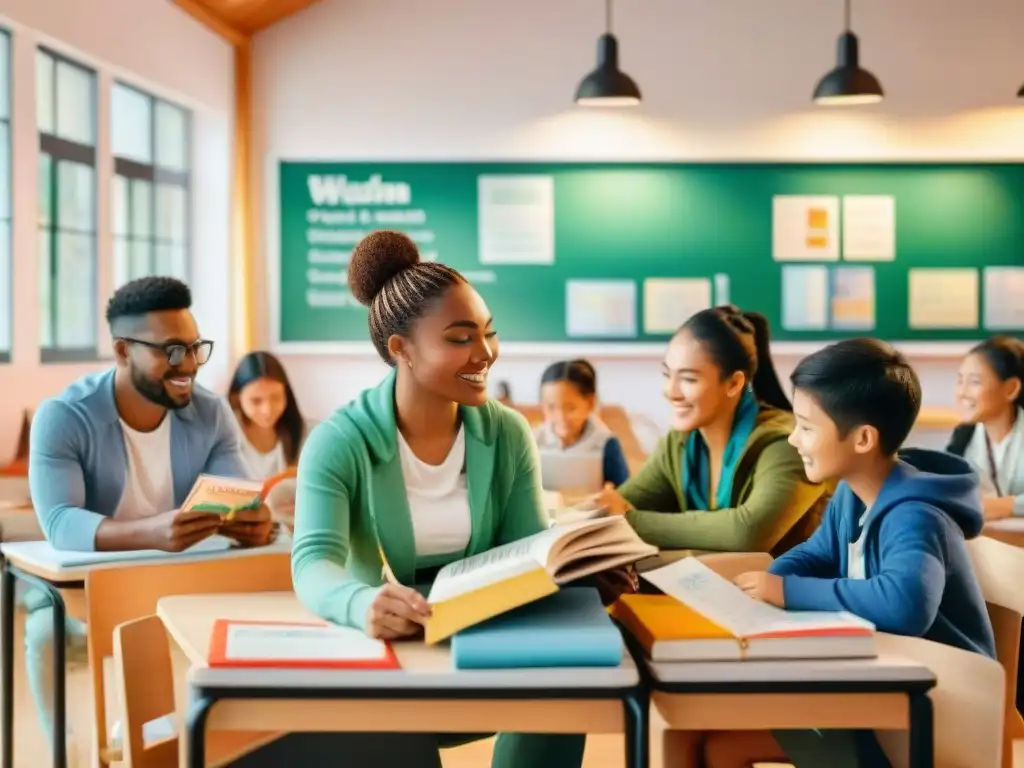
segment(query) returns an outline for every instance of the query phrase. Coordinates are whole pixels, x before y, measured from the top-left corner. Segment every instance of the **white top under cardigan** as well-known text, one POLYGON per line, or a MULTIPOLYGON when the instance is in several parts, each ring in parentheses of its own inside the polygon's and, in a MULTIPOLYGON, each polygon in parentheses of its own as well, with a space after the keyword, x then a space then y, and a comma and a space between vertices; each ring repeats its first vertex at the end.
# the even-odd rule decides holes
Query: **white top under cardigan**
POLYGON ((1001 442, 991 445, 997 478, 993 479, 987 449, 985 427, 981 424, 975 425, 973 434, 965 450, 964 457, 980 474, 982 496, 996 496, 996 480, 1001 496, 1015 496, 1013 516, 1024 516, 1024 409, 1019 408, 1016 419, 1012 428, 1001 442))

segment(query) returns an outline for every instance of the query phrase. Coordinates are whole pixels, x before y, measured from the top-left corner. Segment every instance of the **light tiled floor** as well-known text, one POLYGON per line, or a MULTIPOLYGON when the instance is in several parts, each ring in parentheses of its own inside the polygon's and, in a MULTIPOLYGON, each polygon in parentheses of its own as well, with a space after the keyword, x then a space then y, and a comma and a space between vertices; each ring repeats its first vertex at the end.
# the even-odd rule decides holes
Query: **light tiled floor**
MULTIPOLYGON (((24 670, 23 635, 23 614, 19 612, 16 619, 15 670, 15 768, 43 768, 51 763, 50 752, 42 732, 38 725, 24 670)), ((80 766, 89 766, 92 725, 92 688, 87 669, 81 667, 69 671, 67 686, 68 712, 74 732, 73 746, 80 766)), ((624 744, 621 736, 589 736, 584 764, 586 768, 621 768, 624 764, 624 744)), ((444 751, 443 758, 445 768, 484 768, 488 767, 493 740, 487 740, 444 751)))

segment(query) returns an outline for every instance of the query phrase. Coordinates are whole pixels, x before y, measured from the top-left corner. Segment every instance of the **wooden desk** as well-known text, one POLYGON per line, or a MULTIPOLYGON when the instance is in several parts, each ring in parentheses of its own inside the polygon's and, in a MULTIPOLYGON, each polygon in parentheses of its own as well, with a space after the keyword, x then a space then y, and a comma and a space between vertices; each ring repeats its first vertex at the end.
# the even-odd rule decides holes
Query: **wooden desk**
POLYGON ((183 562, 227 558, 239 558, 276 552, 289 552, 291 547, 291 539, 283 536, 269 546, 249 549, 232 547, 226 539, 211 540, 189 552, 181 553, 150 552, 103 553, 57 552, 45 541, 12 542, 0 544, 3 559, 0 580, 0 693, 0 738, 3 744, 1 768, 13 768, 14 714, 14 641, 15 583, 20 580, 43 591, 50 597, 53 607, 53 657, 54 713, 53 764, 55 768, 65 768, 66 764, 65 622, 68 615, 84 618, 84 581, 90 570, 166 562, 183 562))
POLYGON ((314 619, 290 592, 255 594, 164 597, 158 604, 158 612, 170 635, 194 665, 189 678, 195 699, 187 718, 188 766, 204 767, 206 729, 227 730, 392 732, 461 733, 523 732, 530 733, 626 733, 626 758, 629 768, 646 768, 648 761, 647 705, 636 666, 629 654, 619 667, 488 670, 454 670, 447 645, 427 646, 417 640, 393 644, 402 670, 388 671, 257 669, 212 669, 207 666, 207 651, 214 621, 219 618, 258 621, 306 621, 314 619))
MULTIPOLYGON (((910 768, 933 768, 933 715, 928 692, 937 684, 933 672, 913 661, 884 654, 884 649, 878 659, 716 662, 712 663, 647 663, 652 679, 651 701, 671 730, 688 731, 796 729, 854 729, 907 730, 910 736, 910 768)), ((666 750, 665 765, 673 764, 671 755, 666 750)))
POLYGON ((1013 546, 1024 547, 1024 518, 1014 517, 1001 520, 990 522, 985 525, 983 531, 984 536, 1002 541, 1013 546))

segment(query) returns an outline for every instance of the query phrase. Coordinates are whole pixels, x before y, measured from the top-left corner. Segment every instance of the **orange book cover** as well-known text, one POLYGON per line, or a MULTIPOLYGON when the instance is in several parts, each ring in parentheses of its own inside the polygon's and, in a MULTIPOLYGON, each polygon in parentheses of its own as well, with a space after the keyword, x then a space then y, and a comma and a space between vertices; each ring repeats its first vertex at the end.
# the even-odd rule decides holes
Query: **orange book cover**
POLYGON ((649 653, 654 642, 664 641, 687 640, 738 639, 731 633, 669 595, 627 594, 620 597, 611 608, 611 615, 620 621, 640 642, 649 653))

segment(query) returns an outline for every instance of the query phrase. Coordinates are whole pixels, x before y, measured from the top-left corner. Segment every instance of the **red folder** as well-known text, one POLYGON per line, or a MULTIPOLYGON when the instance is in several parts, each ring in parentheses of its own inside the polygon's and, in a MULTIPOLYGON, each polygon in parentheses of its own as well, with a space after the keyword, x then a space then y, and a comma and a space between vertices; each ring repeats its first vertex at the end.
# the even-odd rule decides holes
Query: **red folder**
POLYGON ((214 623, 208 656, 209 667, 220 668, 338 669, 370 670, 374 669, 387 670, 401 669, 390 642, 383 642, 384 650, 379 658, 275 658, 271 656, 264 658, 236 658, 228 655, 228 635, 231 627, 240 625, 286 627, 331 627, 327 622, 311 623, 268 621, 247 621, 219 619, 214 623))

